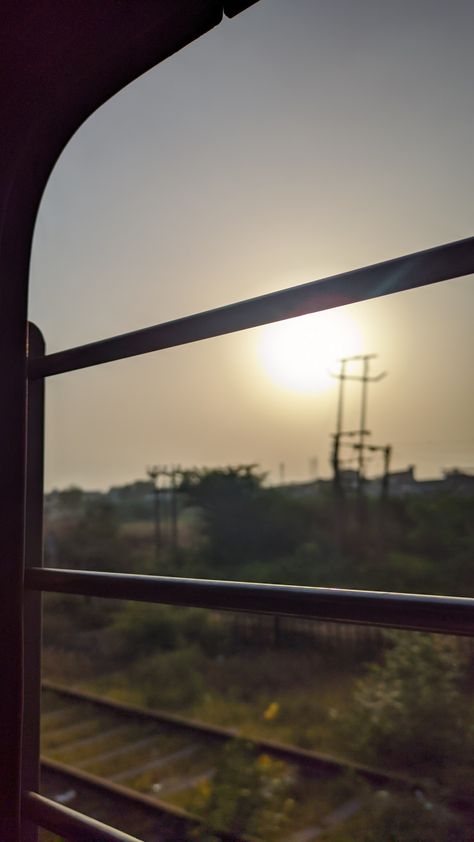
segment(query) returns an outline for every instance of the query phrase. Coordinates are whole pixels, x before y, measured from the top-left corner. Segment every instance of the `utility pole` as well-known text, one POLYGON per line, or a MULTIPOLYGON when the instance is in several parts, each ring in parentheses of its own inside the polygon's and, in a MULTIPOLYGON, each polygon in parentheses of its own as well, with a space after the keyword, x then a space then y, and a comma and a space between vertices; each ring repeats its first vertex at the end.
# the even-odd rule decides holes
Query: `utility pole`
POLYGON ((178 495, 177 480, 178 476, 183 476, 183 472, 180 466, 175 466, 170 469, 166 466, 157 470, 159 474, 169 479, 169 484, 167 487, 167 502, 166 507, 169 513, 169 529, 167 529, 169 542, 172 549, 172 553, 176 557, 179 541, 179 537, 178 522, 179 518, 178 495))
POLYGON ((367 412, 367 387, 369 372, 369 357, 364 357, 363 362, 363 373, 361 379, 361 397, 358 452, 358 489, 361 493, 364 479, 364 438, 366 427, 365 425, 367 412))
POLYGON ((370 361, 378 356, 375 354, 365 354, 340 359, 340 370, 338 374, 333 375, 339 382, 339 388, 337 414, 332 456, 332 461, 334 473, 334 482, 335 488, 338 493, 342 492, 340 472, 340 453, 341 437, 358 435, 358 443, 352 447, 358 451, 358 469, 357 482, 359 494, 363 491, 365 459, 365 437, 370 436, 370 431, 366 429, 367 415, 367 387, 369 383, 379 381, 385 376, 385 372, 375 376, 370 376, 370 361), (344 388, 347 380, 358 381, 362 384, 361 397, 359 431, 343 432, 344 388), (347 375, 346 364, 354 361, 360 361, 363 367, 361 375, 347 375))
MULTIPOLYGON (((382 500, 386 500, 389 492, 390 464, 392 449, 391 445, 386 445, 384 446, 364 444, 365 449, 371 452, 381 452, 383 456, 383 472, 381 480, 381 487, 380 496, 382 500)), ((353 445, 353 448, 359 450, 360 448, 360 443, 353 445)))
POLYGON ((339 381, 336 429, 333 439, 332 463, 334 480, 334 487, 337 495, 341 495, 342 491, 340 472, 340 442, 342 431, 344 400, 344 388, 346 377, 346 364, 350 358, 342 358, 340 361, 340 371, 338 375, 334 375, 339 381))
POLYGON ((172 468, 168 473, 171 481, 170 487, 171 489, 171 498, 170 502, 171 510, 171 543, 174 555, 176 556, 178 548, 179 537, 178 530, 178 519, 179 515, 178 508, 177 483, 177 477, 182 474, 180 466, 172 468))
POLYGON ((163 472, 159 466, 154 465, 146 469, 147 474, 152 483, 153 491, 154 528, 155 557, 158 562, 162 543, 161 523, 160 500, 159 477, 163 472))
POLYGON ((360 424, 359 429, 358 466, 358 490, 361 494, 363 490, 365 459, 365 443, 364 436, 371 434, 366 429, 367 403, 367 385, 371 382, 378 382, 386 375, 385 371, 373 377, 369 377, 369 372, 370 360, 376 358, 376 354, 364 355, 360 357, 363 363, 363 373, 360 379, 362 387, 361 394, 360 424))
POLYGON ((339 455, 340 449, 340 441, 341 433, 337 431, 333 436, 333 445, 331 457, 331 462, 333 470, 333 475, 334 489, 337 495, 342 495, 342 489, 340 473, 340 459, 339 455))
POLYGON ((280 461, 279 466, 279 477, 280 485, 283 485, 285 481, 285 463, 280 461))
POLYGON ((343 414, 344 388, 346 377, 346 365, 350 360, 352 358, 342 358, 340 361, 340 371, 338 375, 332 375, 338 378, 339 380, 338 401, 336 427, 336 435, 340 436, 342 430, 343 414))
POLYGON ((382 481, 381 493, 381 497, 384 501, 388 498, 389 490, 390 464, 392 449, 391 445, 387 445, 383 450, 384 462, 384 471, 382 481))

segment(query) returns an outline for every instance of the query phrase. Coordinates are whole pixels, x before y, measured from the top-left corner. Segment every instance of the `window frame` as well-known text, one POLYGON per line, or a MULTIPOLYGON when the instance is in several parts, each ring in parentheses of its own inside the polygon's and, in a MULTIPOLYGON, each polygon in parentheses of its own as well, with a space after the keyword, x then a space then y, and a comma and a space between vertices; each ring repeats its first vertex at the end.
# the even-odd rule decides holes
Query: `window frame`
POLYGON ((85 53, 71 51, 70 68, 63 68, 73 14, 65 3, 52 35, 47 1, 36 4, 36 31, 31 35, 31 20, 18 24, 21 8, 11 20, 27 38, 28 47, 10 55, 11 74, 3 98, 9 109, 2 133, 7 141, 0 192, 3 224, 0 234, 0 374, 4 411, 1 419, 0 458, 4 511, 0 535, 3 650, 0 656, 0 672, 9 691, 0 695, 0 713, 3 778, 0 811, 0 835, 4 842, 36 842, 38 824, 73 839, 130 840, 128 836, 39 795, 39 727, 41 676, 41 593, 54 591, 151 602, 289 615, 443 633, 474 635, 474 599, 195 580, 80 571, 46 570, 42 565, 43 446, 44 430, 44 381, 48 376, 200 340, 283 319, 459 277, 474 273, 474 237, 328 278, 47 356, 39 329, 27 323, 27 295, 30 251, 39 201, 53 165, 69 137, 91 112, 130 81, 218 23, 224 13, 231 17, 250 2, 217 3, 212 0, 180 0, 167 18, 166 3, 156 2, 157 29, 142 27, 140 3, 132 4, 123 20, 116 21, 115 2, 101 4, 101 18, 87 6, 85 30, 80 32, 85 53), (57 82, 65 74, 67 99, 58 100, 57 82), (9 93, 17 85, 20 94, 13 101, 9 93), (87 46, 87 32, 93 33, 93 47, 87 46), (78 85, 74 73, 85 72, 78 85))

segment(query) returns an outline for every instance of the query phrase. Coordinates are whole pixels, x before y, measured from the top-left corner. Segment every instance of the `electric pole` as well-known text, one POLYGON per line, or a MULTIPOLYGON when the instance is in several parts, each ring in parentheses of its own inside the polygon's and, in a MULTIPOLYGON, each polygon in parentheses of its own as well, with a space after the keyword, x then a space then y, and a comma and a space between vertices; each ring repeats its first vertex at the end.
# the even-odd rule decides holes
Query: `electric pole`
POLYGON ((386 445, 383 451, 384 457, 384 471, 382 480, 381 497, 385 501, 388 497, 389 489, 390 463, 392 451, 392 447, 390 445, 386 445))
POLYGON ((333 444, 332 461, 334 476, 334 484, 337 494, 342 492, 340 469, 340 455, 341 437, 358 435, 358 443, 352 447, 358 451, 358 461, 357 486, 360 494, 363 490, 365 459, 365 437, 370 436, 370 431, 366 429, 367 417, 367 387, 369 383, 379 381, 385 376, 385 372, 375 376, 370 376, 370 361, 378 356, 375 354, 365 354, 340 359, 340 370, 338 374, 333 375, 339 382, 339 390, 336 423, 336 431, 333 435, 334 440, 333 444), (343 431, 344 391, 346 380, 361 382, 360 422, 358 431, 343 431), (362 375, 347 374, 346 364, 355 361, 362 362, 362 375))
POLYGON ((316 481, 318 472, 318 458, 316 457, 312 457, 309 461, 309 475, 310 481, 316 481))
POLYGON ((358 452, 358 491, 362 494, 364 480, 365 454, 365 443, 364 436, 371 434, 366 429, 367 403, 367 387, 369 382, 378 382, 387 374, 384 372, 374 377, 369 377, 370 360, 376 358, 376 354, 360 356, 360 358, 363 363, 363 373, 360 378, 362 387, 361 392, 361 399, 358 452))
POLYGON ((332 463, 334 479, 334 484, 335 490, 338 495, 342 494, 342 489, 340 475, 340 440, 342 432, 343 413, 344 403, 344 388, 346 377, 346 363, 349 361, 347 357, 340 360, 340 371, 338 375, 334 375, 339 381, 336 429, 333 439, 332 463))
POLYGON ((280 485, 283 485, 285 481, 285 463, 280 461, 279 466, 279 477, 280 485))
POLYGON ((147 474, 152 483, 153 491, 154 532, 155 554, 156 561, 158 561, 160 553, 162 541, 161 526, 160 498, 159 477, 163 472, 161 468, 155 465, 146 469, 147 474))
POLYGON ((179 537, 178 528, 178 519, 179 515, 178 506, 178 500, 177 477, 183 473, 179 465, 166 472, 168 477, 170 478, 170 492, 171 496, 170 500, 171 516, 171 543, 174 556, 177 554, 179 537))
POLYGON ((381 452, 383 456, 383 472, 381 480, 381 487, 380 496, 382 500, 386 500, 389 492, 390 464, 392 449, 391 445, 380 446, 374 445, 366 445, 367 449, 372 452, 381 452))

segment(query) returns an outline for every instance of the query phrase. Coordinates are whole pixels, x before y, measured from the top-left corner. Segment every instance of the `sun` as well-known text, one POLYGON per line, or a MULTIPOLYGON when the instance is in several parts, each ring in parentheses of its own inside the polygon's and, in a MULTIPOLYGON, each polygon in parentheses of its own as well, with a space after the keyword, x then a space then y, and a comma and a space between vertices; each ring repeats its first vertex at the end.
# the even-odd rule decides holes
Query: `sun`
POLYGON ((280 385, 295 392, 310 393, 326 391, 334 382, 330 372, 337 370, 337 363, 340 358, 361 353, 362 347, 362 338, 360 330, 356 322, 348 313, 338 309, 303 316, 265 326, 261 333, 259 353, 263 366, 270 377, 280 385))

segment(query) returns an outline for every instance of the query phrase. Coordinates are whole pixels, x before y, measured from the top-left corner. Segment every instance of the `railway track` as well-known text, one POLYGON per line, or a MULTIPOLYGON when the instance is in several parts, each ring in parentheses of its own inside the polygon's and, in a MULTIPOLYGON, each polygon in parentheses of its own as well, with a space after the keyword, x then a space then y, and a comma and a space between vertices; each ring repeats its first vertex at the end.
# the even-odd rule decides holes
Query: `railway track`
MULTIPOLYGON (((148 842, 183 842, 187 839, 205 838, 202 820, 193 811, 196 793, 211 782, 220 761, 224 747, 231 740, 242 736, 237 731, 113 701, 90 693, 77 691, 49 682, 43 682, 42 746, 42 772, 43 792, 59 802, 109 823, 148 842)), ((333 826, 347 819, 363 806, 367 796, 367 781, 373 789, 389 789, 420 790, 420 783, 410 778, 377 770, 323 754, 268 740, 252 740, 256 754, 279 760, 291 778, 296 804, 292 825, 285 833, 285 842, 312 842, 333 826), (345 782, 348 772, 352 773, 352 787, 349 793, 345 782)), ((245 838, 222 830, 218 835, 221 840, 245 842, 245 838)))

